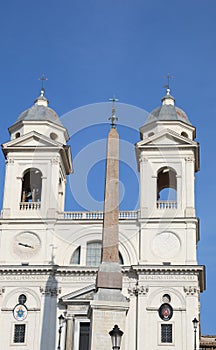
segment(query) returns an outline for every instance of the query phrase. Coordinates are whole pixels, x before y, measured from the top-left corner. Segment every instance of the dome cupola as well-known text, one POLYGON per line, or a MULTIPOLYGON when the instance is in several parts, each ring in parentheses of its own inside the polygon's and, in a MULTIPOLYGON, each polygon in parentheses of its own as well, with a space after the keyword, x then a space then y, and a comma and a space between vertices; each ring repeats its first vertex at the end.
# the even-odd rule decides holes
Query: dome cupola
POLYGON ((23 111, 18 117, 15 123, 9 129, 11 136, 11 140, 19 137, 25 135, 30 132, 36 132, 41 135, 43 135, 62 144, 67 144, 65 143, 69 140, 69 136, 66 128, 62 124, 60 119, 57 113, 53 109, 49 107, 49 102, 45 95, 45 90, 43 86, 42 86, 40 94, 35 100, 33 105, 29 108, 23 111))
POLYGON ((17 120, 17 122, 24 121, 24 120, 29 121, 48 121, 58 125, 62 126, 62 124, 57 114, 54 110, 49 107, 48 108, 49 103, 48 99, 44 96, 45 92, 44 87, 43 89, 42 87, 40 96, 34 101, 34 105, 29 108, 20 114, 17 120))
POLYGON ((172 130, 174 132, 192 140, 195 138, 195 133, 196 129, 192 126, 186 113, 180 108, 175 106, 175 99, 170 93, 169 86, 166 91, 166 95, 161 99, 161 106, 156 108, 148 115, 147 119, 144 124, 140 129, 140 133, 141 139, 147 138, 164 131, 166 129, 172 130))
POLYGON ((168 88, 166 92, 166 95, 161 99, 162 103, 162 105, 153 110, 149 115, 147 119, 146 124, 157 121, 181 121, 190 125, 192 125, 191 124, 186 114, 183 110, 178 107, 175 106, 175 101, 174 97, 170 94, 170 89, 168 88))

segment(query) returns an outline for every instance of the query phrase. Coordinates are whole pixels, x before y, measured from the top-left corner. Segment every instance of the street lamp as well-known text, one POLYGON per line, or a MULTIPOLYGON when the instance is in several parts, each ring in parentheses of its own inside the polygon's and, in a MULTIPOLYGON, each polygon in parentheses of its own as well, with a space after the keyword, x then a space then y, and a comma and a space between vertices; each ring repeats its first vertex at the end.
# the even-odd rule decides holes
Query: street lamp
POLYGON ((119 327, 117 326, 119 325, 114 325, 114 327, 109 333, 109 334, 111 337, 112 345, 112 349, 114 350, 118 350, 120 349, 122 334, 123 336, 123 331, 121 331, 119 327))
POLYGON ((196 337, 196 335, 198 324, 199 321, 195 318, 191 321, 193 322, 194 332, 194 350, 197 350, 196 337))
POLYGON ((62 314, 58 317, 59 321, 59 329, 58 331, 59 335, 58 344, 57 350, 61 350, 61 335, 62 331, 63 323, 65 319, 63 315, 62 314))

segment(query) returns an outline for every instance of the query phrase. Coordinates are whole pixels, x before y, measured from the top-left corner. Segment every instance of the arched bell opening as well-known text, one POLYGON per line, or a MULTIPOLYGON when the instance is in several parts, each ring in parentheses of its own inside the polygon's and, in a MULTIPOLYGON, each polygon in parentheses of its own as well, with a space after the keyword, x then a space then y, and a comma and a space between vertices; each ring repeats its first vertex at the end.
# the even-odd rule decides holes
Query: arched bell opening
POLYGON ((22 191, 21 202, 41 202, 42 182, 42 174, 40 170, 36 168, 29 168, 24 172, 22 184, 22 191))
POLYGON ((157 177, 157 208, 162 209, 168 209, 177 208, 177 174, 175 170, 170 167, 164 167, 160 169, 159 169, 157 177))

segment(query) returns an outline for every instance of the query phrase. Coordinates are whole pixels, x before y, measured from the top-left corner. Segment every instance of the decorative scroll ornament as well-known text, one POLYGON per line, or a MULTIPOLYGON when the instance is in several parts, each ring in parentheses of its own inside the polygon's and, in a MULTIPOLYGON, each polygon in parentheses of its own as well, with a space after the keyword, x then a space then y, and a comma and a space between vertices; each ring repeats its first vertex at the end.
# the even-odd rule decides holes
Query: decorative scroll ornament
POLYGON ((149 289, 149 287, 143 286, 136 286, 132 288, 128 288, 128 291, 129 295, 146 295, 148 293, 149 289))
POLYGON ((193 295, 199 292, 199 289, 197 287, 187 286, 189 287, 184 287, 184 292, 188 295, 193 295))
POLYGON ((193 156, 187 156, 186 158, 185 156, 185 161, 188 162, 194 162, 195 160, 193 156))

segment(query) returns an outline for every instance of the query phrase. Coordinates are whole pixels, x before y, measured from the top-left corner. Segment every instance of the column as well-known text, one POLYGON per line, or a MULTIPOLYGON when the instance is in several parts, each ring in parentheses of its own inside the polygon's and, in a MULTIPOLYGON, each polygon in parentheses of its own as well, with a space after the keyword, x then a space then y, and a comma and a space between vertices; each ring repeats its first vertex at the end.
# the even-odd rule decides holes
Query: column
POLYGON ((74 346, 73 345, 73 315, 68 314, 66 317, 66 343, 65 350, 73 350, 74 346))

